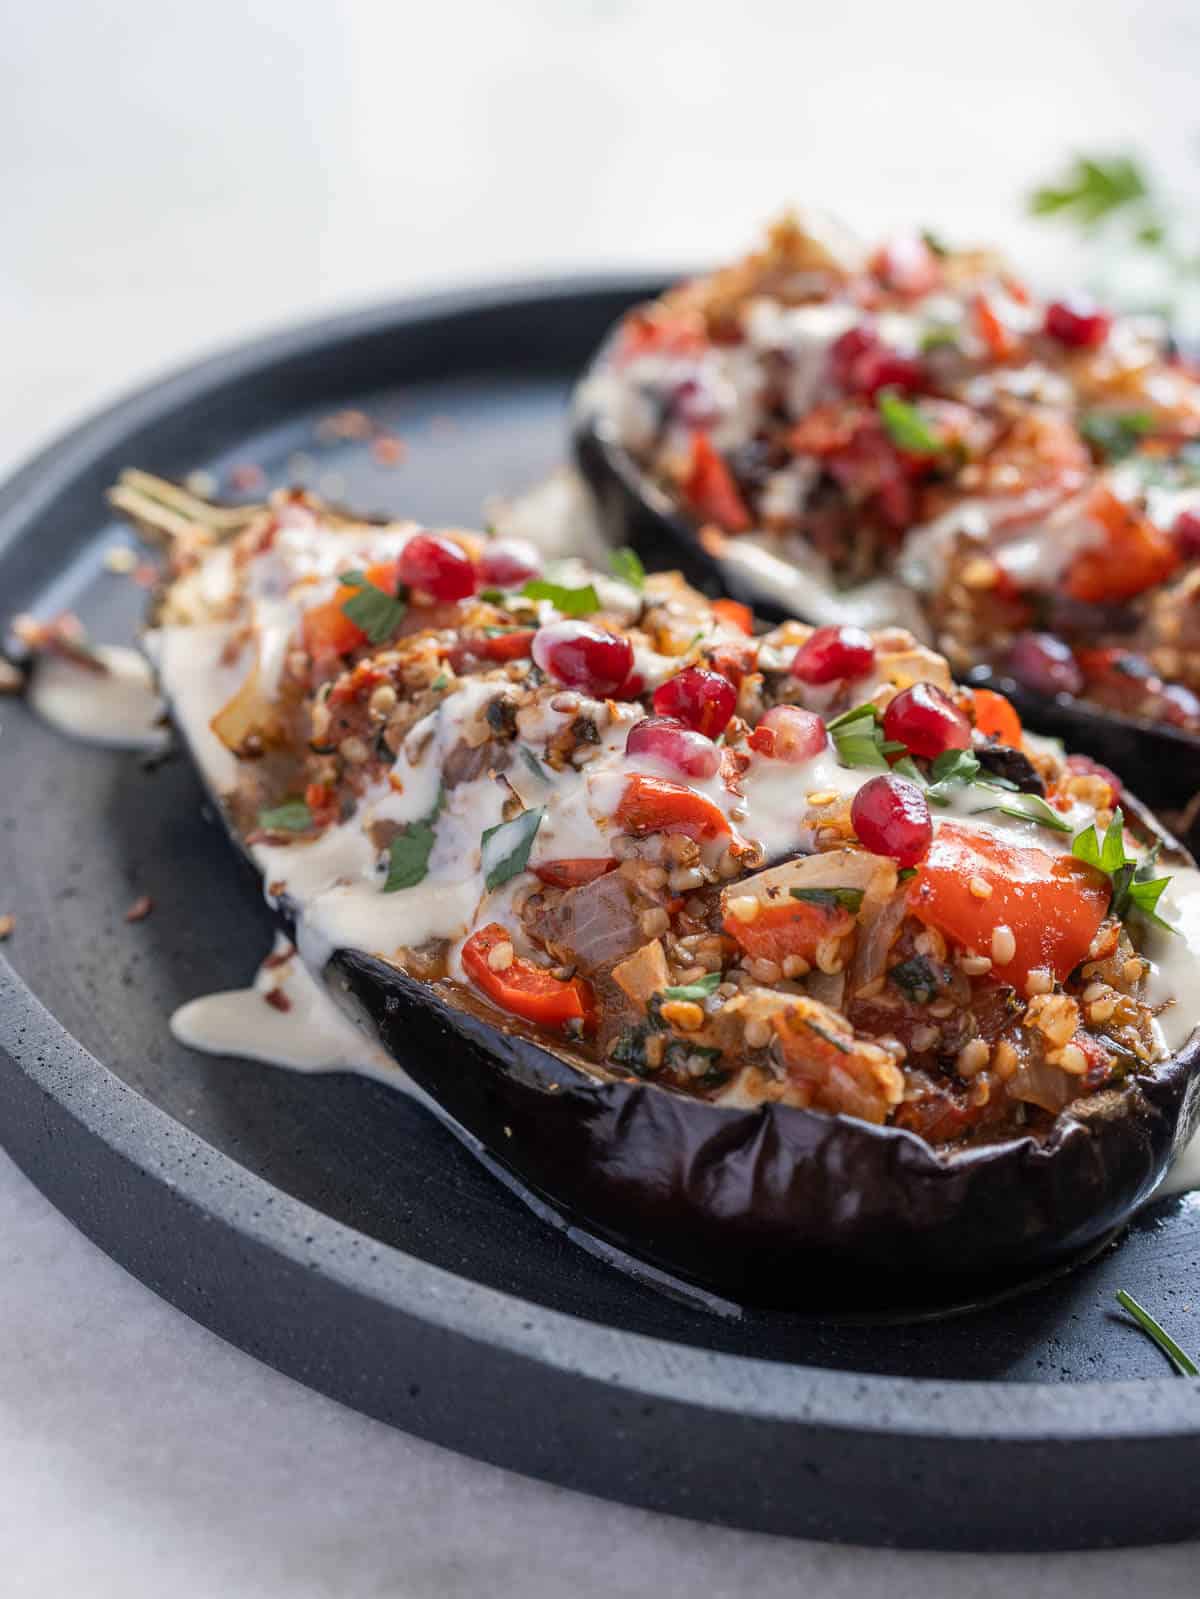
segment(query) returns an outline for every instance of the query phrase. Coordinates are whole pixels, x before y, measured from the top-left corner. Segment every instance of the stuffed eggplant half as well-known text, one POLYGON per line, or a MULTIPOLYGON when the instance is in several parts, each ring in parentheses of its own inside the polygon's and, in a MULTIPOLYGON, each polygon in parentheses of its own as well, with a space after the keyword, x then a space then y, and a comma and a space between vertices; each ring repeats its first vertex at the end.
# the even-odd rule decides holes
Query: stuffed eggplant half
POLYGON ((1161 758, 1200 766, 1200 377, 1174 355, 1155 318, 1116 317, 1081 299, 1042 301, 988 252, 950 250, 927 235, 898 238, 871 254, 843 236, 791 218, 775 225, 763 249, 729 268, 679 286, 625 316, 579 391, 578 454, 619 538, 682 544, 695 573, 716 572, 723 587, 779 614, 911 618, 961 673, 1012 685, 1033 705, 1071 701, 1084 709, 1078 734, 1105 737, 1105 723, 1088 706, 1156 730, 1161 758))
MULTIPOLYGON (((306 965, 464 1132, 531 1192, 620 1249, 741 1302, 820 1308, 846 1299, 883 1306, 926 1285, 1038 1272, 1100 1240, 1152 1191, 1195 1118, 1200 877, 1105 768, 1028 734, 1001 695, 956 686, 945 660, 902 631, 819 630, 791 621, 755 636, 748 613, 620 556, 615 577, 568 564, 543 572, 534 551, 467 533, 353 522, 293 494, 227 522, 172 509, 173 577, 158 601, 151 646, 177 724, 306 965)), ((122 503, 153 525, 155 506, 127 492, 122 503)))

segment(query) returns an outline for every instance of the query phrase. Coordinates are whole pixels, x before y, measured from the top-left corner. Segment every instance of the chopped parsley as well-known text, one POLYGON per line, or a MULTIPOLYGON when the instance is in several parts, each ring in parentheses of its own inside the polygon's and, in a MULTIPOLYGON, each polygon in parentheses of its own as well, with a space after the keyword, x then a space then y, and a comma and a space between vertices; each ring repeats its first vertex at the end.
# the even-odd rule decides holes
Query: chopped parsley
POLYGON ((888 974, 892 983, 914 1003, 924 1005, 931 1003, 936 997, 941 986, 938 971, 925 955, 915 955, 893 966, 888 974))
POLYGON ((482 864, 485 870, 485 886, 491 892, 525 870, 533 842, 545 814, 543 807, 524 811, 512 820, 485 830, 481 837, 482 864))
POLYGON ((276 807, 262 810, 258 813, 257 823, 260 828, 271 831, 301 832, 313 827, 313 819, 309 806, 302 799, 286 800, 276 807))
POLYGON ((906 867, 899 870, 897 874, 897 882, 902 883, 911 879, 917 875, 917 867, 906 867))
MULTIPOLYGON (((1059 216, 1089 229, 1132 206, 1141 208, 1150 202, 1150 185, 1138 164, 1126 155, 1092 157, 1080 156, 1058 182, 1040 187, 1029 198, 1029 208, 1035 216, 1059 216)), ((1144 228, 1158 226, 1148 215, 1139 225, 1144 228)))
POLYGON ((844 1054, 851 1054, 851 1048, 845 1041, 827 1028, 810 1017, 805 1016, 800 1018, 808 1028, 830 1046, 844 1054))
POLYGON ((646 574, 644 566, 636 551, 632 547, 622 546, 612 553, 610 564, 613 576, 639 591, 644 590, 646 574))
POLYGON ((906 748, 901 742, 884 740, 878 709, 873 703, 866 703, 842 714, 826 725, 834 741, 840 764, 850 767, 889 769, 888 755, 902 753, 906 748))
POLYGON ((668 1000, 701 1002, 713 993, 722 980, 722 973, 712 972, 689 984, 668 987, 663 990, 663 997, 668 1000))
POLYGON ((1158 1322, 1130 1293, 1123 1289, 1116 1292, 1116 1299, 1140 1327, 1158 1346, 1166 1356, 1180 1376, 1200 1376, 1200 1368, 1158 1322))
POLYGON ((1078 420, 1079 431, 1092 449, 1105 461, 1114 462, 1122 460, 1135 452, 1141 440, 1154 430, 1155 422, 1153 414, 1143 410, 1120 412, 1095 411, 1084 413, 1078 420))
POLYGON ((892 442, 900 449, 913 454, 926 455, 940 455, 946 451, 946 443, 934 429, 919 408, 902 399, 894 389, 883 389, 876 398, 879 415, 892 442))
POLYGON ((505 597, 504 590, 494 587, 487 587, 479 591, 479 598, 484 601, 495 604, 501 603, 505 597))
POLYGON ((431 691, 439 691, 445 689, 449 684, 450 679, 448 675, 445 671, 441 671, 430 684, 431 691))
POLYGON ((584 616, 599 610, 600 604, 595 588, 591 583, 572 588, 541 578, 527 580, 520 593, 528 599, 548 601, 565 616, 584 616))
POLYGON ((954 788, 976 782, 981 768, 979 760, 968 748, 946 750, 935 758, 930 769, 930 785, 927 791, 927 798, 932 804, 948 805, 950 791, 954 788))
POLYGON ((362 571, 352 571, 340 574, 340 584, 356 589, 342 604, 341 609, 344 615, 365 634, 370 642, 377 645, 386 642, 399 629, 407 610, 407 603, 399 594, 391 595, 368 579, 362 571))
POLYGON ((971 814, 1000 813, 1022 821, 1031 822, 1057 832, 1067 834, 1071 832, 1071 825, 1041 797, 1033 794, 1021 795, 1024 804, 996 804, 979 809, 971 814))
POLYGON ((1072 855, 1107 875, 1112 886, 1109 913, 1123 920, 1135 911, 1154 924, 1172 932, 1176 931, 1157 914, 1157 906, 1170 880, 1168 876, 1152 877, 1161 845, 1157 844, 1143 860, 1125 854, 1122 812, 1118 807, 1101 842, 1093 823, 1072 841, 1072 855))
POLYGON ((389 893, 416 886, 427 876, 429 858, 436 838, 436 822, 444 802, 444 790, 440 788, 434 807, 428 816, 405 827, 392 838, 389 847, 388 873, 382 892, 389 893))
POLYGON ((828 887, 816 888, 793 887, 789 890, 790 896, 794 899, 828 908, 838 907, 847 911, 852 915, 857 915, 862 906, 865 890, 849 887, 828 887))

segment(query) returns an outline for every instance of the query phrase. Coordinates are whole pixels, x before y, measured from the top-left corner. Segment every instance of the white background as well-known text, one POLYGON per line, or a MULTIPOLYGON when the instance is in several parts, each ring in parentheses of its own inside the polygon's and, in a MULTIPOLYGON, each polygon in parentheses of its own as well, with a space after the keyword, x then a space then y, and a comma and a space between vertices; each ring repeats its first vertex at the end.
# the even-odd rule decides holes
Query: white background
MULTIPOLYGON (((7 464, 116 391, 213 346, 288 319, 423 287, 576 268, 695 261, 731 253, 786 199, 831 205, 868 232, 912 220, 1007 243, 1045 275, 1073 264, 1069 243, 1020 219, 1021 195, 1076 147, 1139 148, 1183 194, 1200 186, 1200 6, 1181 0, 1134 7, 1111 0, 842 4, 510 0, 476 5, 318 0, 37 0, 7 9, 0 35, 0 463, 7 464)), ((92 1249, 0 1158, 0 1590, 5 1595, 237 1596, 672 1595, 937 1595, 1194 1593, 1195 1550, 984 1560, 827 1549, 705 1529, 587 1500, 459 1459, 363 1420, 261 1368, 160 1303, 92 1249)))

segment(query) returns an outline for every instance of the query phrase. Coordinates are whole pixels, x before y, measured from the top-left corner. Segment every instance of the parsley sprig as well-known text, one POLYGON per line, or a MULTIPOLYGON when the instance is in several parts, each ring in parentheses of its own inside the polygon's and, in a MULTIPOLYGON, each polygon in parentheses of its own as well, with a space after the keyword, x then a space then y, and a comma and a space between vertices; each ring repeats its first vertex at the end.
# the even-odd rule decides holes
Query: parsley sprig
POLYGON ((444 804, 444 788, 440 787, 433 809, 427 816, 406 826, 392 838, 389 847, 388 874, 381 892, 390 893, 415 886, 424 880, 428 871, 428 864, 436 836, 436 823, 444 804))
POLYGON ((354 570, 341 574, 339 580, 343 586, 353 587, 355 591, 342 603, 341 610, 346 617, 366 634, 369 641, 377 645, 387 642, 400 627, 407 610, 407 603, 400 593, 392 595, 369 580, 363 571, 354 570))
POLYGON ((601 607, 595 587, 590 583, 572 588, 541 577, 526 581, 521 591, 524 597, 536 600, 547 600, 565 616, 583 616, 596 612, 601 607))
POLYGON ((947 444, 918 407, 904 400, 894 389, 884 389, 877 396, 877 405, 880 417, 891 440, 900 450, 919 455, 941 455, 947 450, 947 444))
POLYGON ((980 809, 972 814, 999 813, 1020 820, 1033 823, 1059 833, 1070 834, 1072 826, 1040 796, 1032 794, 1021 794, 1017 803, 1006 804, 997 803, 980 809))
POLYGON ((1143 860, 1127 854, 1125 848, 1122 811, 1117 808, 1101 842, 1093 823, 1073 840, 1072 853, 1076 858, 1096 868, 1109 877, 1112 886, 1109 913, 1123 920, 1135 911, 1152 923, 1171 932, 1176 931, 1157 914, 1157 906, 1170 880, 1168 876, 1152 877, 1161 846, 1157 844, 1143 860))
POLYGON ((862 906, 865 890, 858 888, 840 886, 836 887, 792 887, 789 891, 790 897, 803 902, 815 904, 827 908, 838 907, 847 911, 852 915, 857 915, 862 906))
POLYGON ((1113 463, 1121 461, 1134 453, 1143 438, 1155 430, 1155 417, 1145 409, 1119 412, 1095 411, 1083 413, 1078 420, 1078 428, 1086 441, 1103 461, 1113 463))
POLYGON ((827 724, 827 729, 834 741, 839 761, 844 766, 889 770, 887 756, 901 753, 906 748, 901 742, 884 740, 878 707, 868 702, 844 713, 827 724))
POLYGON ((631 546, 623 546, 612 552, 610 563, 613 576, 639 591, 644 590, 646 574, 644 566, 636 551, 631 546))
POLYGON ((264 830, 273 831, 300 832, 310 829, 313 825, 313 818, 309 807, 303 799, 285 800, 276 807, 260 810, 257 819, 258 826, 264 830))
POLYGON ((484 831, 481 837, 481 852, 485 875, 485 885, 489 892, 496 889, 525 870, 534 840, 545 813, 545 807, 523 811, 511 821, 501 823, 484 831))
POLYGON ((722 974, 718 972, 711 972, 691 983, 667 987, 663 991, 663 998, 669 1001, 686 1001, 701 1002, 712 994, 722 981, 722 974))

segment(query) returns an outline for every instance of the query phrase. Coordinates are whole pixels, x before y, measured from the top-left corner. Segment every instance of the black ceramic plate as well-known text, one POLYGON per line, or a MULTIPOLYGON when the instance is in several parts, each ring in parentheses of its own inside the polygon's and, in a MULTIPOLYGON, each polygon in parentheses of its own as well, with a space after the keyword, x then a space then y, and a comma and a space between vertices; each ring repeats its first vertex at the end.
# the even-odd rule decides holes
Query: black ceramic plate
MULTIPOLYGON (((946 1321, 902 1325, 838 1323, 813 1315, 724 1314, 630 1278, 530 1212, 414 1101, 361 1078, 310 1078, 186 1053, 171 1041, 165 1018, 187 997, 246 982, 270 940, 269 917, 181 759, 145 771, 138 757, 77 746, 38 726, 16 705, 0 705, 0 908, 18 919, 0 962, 0 1139, 49 1196, 110 1254, 176 1304, 260 1358, 368 1413, 460 1450, 578 1488, 694 1517, 813 1537, 939 1547, 1046 1548, 1164 1540, 1200 1532, 1200 1382, 1173 1378, 1153 1344, 1114 1311, 1114 1290, 1126 1286, 1194 1347, 1200 1344, 1200 1203, 1162 1202, 1094 1262, 1021 1297, 946 1321), (123 910, 144 892, 156 905, 147 921, 126 925, 123 910)), ((571 376, 616 314, 656 286, 634 281, 531 288, 386 308, 277 337, 192 369, 113 407, 35 459, 0 495, 0 595, 4 608, 74 606, 104 640, 133 636, 145 593, 103 569, 101 549, 115 535, 102 490, 128 462, 170 475, 254 461, 276 482, 303 451, 310 481, 340 473, 348 502, 436 521, 477 521, 485 494, 522 486, 562 456, 571 376), (404 465, 384 470, 363 446, 315 443, 316 420, 348 404, 387 422, 410 447, 404 465)))

